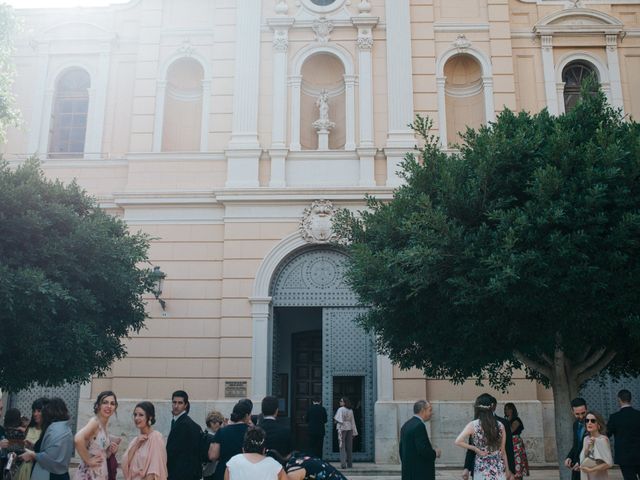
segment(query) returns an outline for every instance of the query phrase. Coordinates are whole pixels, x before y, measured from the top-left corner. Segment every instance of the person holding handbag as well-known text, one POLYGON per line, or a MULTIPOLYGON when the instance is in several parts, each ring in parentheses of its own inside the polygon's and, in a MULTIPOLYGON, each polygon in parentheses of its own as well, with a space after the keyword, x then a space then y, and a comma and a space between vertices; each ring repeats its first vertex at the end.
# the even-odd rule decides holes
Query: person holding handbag
POLYGON ((606 434, 606 425, 602 416, 596 412, 590 411, 586 414, 585 423, 588 435, 583 439, 583 447, 580 454, 580 462, 579 469, 582 480, 609 480, 608 470, 613 464, 613 459, 609 440, 606 434))

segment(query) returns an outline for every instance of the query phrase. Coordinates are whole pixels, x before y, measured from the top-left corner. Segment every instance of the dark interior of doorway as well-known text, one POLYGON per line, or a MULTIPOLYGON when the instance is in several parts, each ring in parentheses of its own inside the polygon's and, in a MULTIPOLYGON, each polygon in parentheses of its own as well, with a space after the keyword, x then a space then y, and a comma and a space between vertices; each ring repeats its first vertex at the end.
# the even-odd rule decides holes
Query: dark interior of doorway
MULTIPOLYGON (((345 396, 350 400, 353 411, 357 429, 359 435, 353 438, 353 452, 362 452, 362 447, 365 435, 367 434, 362 427, 364 388, 364 376, 335 376, 333 379, 333 407, 332 411, 335 412, 339 407, 339 400, 345 396)), ((333 432, 333 452, 339 452, 337 432, 334 427, 333 432)))

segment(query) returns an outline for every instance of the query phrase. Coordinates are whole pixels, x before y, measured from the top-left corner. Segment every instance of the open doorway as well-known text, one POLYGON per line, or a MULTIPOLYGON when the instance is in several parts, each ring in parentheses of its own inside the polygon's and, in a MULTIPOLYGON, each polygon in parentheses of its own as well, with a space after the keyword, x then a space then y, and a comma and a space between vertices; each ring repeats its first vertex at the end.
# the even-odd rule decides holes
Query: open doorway
POLYGON ((294 445, 299 449, 308 449, 308 426, 304 418, 313 398, 322 398, 322 307, 282 307, 274 309, 274 379, 273 392, 279 399, 281 421, 291 428, 294 445))

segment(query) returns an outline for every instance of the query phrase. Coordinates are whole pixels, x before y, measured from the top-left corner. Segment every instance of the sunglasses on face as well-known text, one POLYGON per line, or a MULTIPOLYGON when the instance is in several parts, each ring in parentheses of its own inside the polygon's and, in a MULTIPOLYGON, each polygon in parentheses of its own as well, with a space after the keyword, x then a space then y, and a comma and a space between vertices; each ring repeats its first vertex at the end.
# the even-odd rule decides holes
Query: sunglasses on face
POLYGON ((587 423, 591 423, 596 424, 597 422, 598 421, 594 418, 586 418, 585 421, 587 423))

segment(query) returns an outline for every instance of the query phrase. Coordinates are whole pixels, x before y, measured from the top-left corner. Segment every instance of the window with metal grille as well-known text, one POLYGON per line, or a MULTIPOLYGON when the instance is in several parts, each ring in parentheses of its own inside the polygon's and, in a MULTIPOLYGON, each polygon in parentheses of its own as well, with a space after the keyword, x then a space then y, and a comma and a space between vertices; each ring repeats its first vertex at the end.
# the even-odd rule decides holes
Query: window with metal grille
MULTIPOLYGON (((563 70, 562 75, 562 79, 564 83, 564 97, 565 113, 574 108, 579 99, 583 82, 589 78, 593 77, 597 81, 598 79, 595 67, 586 61, 578 60, 568 64, 563 70)), ((594 84, 594 92, 597 85, 594 84)))

